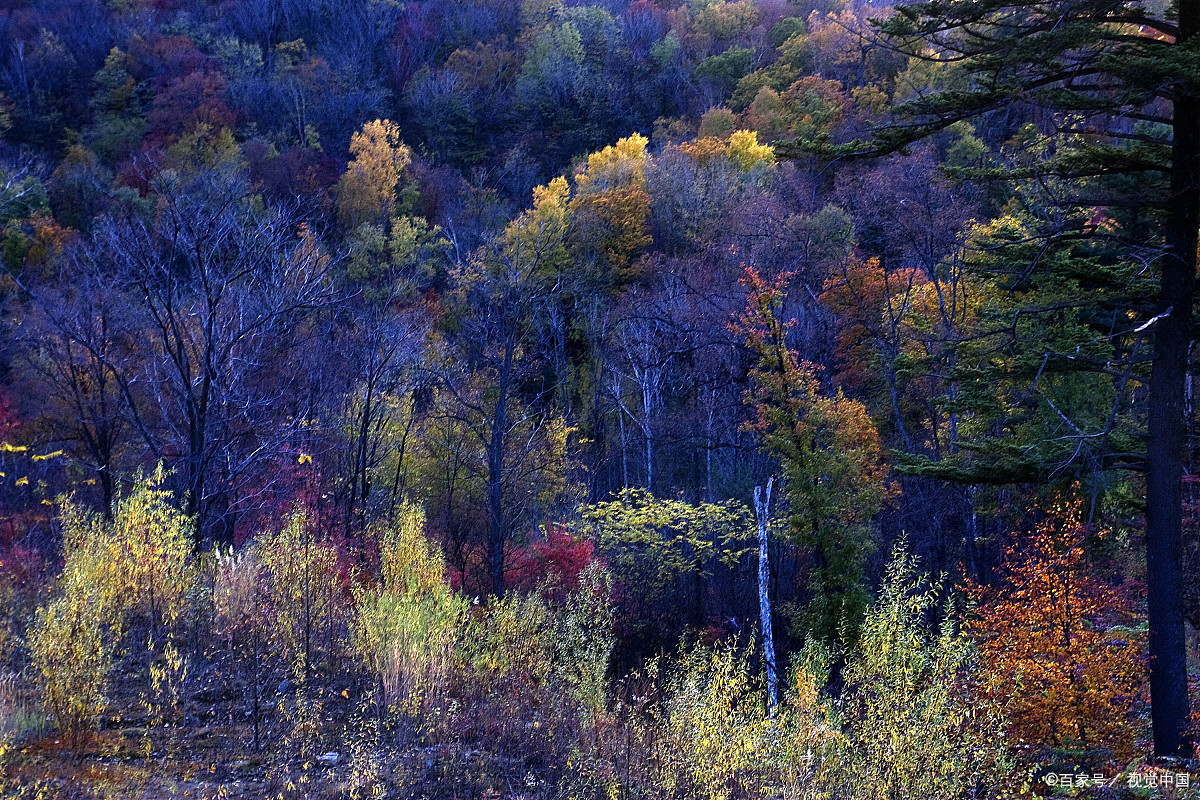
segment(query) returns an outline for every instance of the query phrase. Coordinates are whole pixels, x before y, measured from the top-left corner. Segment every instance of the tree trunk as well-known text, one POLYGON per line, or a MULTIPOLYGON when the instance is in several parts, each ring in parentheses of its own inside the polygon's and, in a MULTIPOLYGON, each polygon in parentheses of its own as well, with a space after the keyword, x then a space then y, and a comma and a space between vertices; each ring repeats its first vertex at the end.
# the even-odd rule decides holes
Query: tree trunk
POLYGON ((490 438, 487 449, 490 528, 490 562, 492 594, 499 599, 504 593, 504 546, 507 535, 504 517, 504 498, 503 494, 505 436, 508 428, 507 393, 512 366, 512 359, 515 348, 513 343, 506 353, 503 370, 500 376, 497 398, 490 430, 490 438))
POLYGON ((754 492, 754 503, 758 529, 759 554, 758 565, 758 577, 760 616, 760 622, 762 630, 764 659, 766 666, 768 693, 768 707, 772 716, 777 702, 777 672, 771 618, 771 610, 768 590, 770 576, 768 542, 769 507, 773 481, 772 476, 768 480, 764 494, 762 487, 756 486, 754 492))
MULTIPOLYGON (((1193 288, 1196 271, 1197 228, 1200 223, 1200 99, 1188 93, 1183 80, 1176 84, 1169 212, 1166 235, 1168 251, 1163 261, 1158 315, 1154 330, 1156 352, 1150 378, 1148 404, 1148 437, 1146 471, 1147 505, 1146 541, 1150 674, 1154 746, 1157 756, 1189 756, 1186 732, 1190 716, 1182 596, 1182 482, 1185 442, 1185 383, 1191 339, 1193 288)), ((1200 31, 1200 0, 1180 0, 1178 47, 1200 31)))

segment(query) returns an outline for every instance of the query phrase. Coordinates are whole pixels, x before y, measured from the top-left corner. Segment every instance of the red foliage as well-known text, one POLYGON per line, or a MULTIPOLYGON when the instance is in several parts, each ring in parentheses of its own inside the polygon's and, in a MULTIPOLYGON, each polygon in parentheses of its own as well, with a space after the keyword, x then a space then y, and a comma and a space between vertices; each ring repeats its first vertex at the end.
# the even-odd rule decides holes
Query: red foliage
POLYGON ((429 11, 427 4, 412 3, 405 6, 389 44, 389 59, 391 66, 388 76, 388 84, 394 91, 402 89, 415 72, 428 60, 431 52, 436 45, 438 31, 429 11))
POLYGON ((290 514, 298 502, 310 510, 313 523, 323 532, 330 532, 333 526, 325 524, 321 517, 321 473, 309 455, 298 449, 284 448, 271 460, 263 463, 259 471, 242 486, 238 496, 243 499, 230 508, 236 521, 233 533, 234 544, 239 546, 257 533, 277 525, 290 514))
POLYGON ((237 117, 225 102, 226 80, 218 71, 206 70, 193 72, 171 82, 155 96, 152 109, 147 120, 148 129, 152 137, 167 138, 193 130, 199 123, 207 124, 214 130, 233 127, 237 117))
MULTIPOLYGON (((555 587, 555 594, 571 591, 578 586, 580 574, 595 557, 593 542, 573 536, 563 524, 552 524, 546 528, 546 538, 526 545, 507 543, 505 551, 505 586, 517 592, 535 591, 546 582, 555 587)), ((486 563, 486 551, 481 543, 467 544, 462 567, 449 566, 449 580, 452 588, 476 594, 487 594, 489 587, 485 582, 488 573, 483 567, 486 563)))
POLYGON ((47 564, 42 552, 25 547, 19 543, 5 542, 0 549, 0 585, 26 588, 34 590, 45 584, 47 564))
POLYGON ((663 37, 669 28, 668 15, 652 0, 636 0, 626 8, 622 18, 622 29, 626 41, 637 56, 643 56, 663 37))
POLYGON ((546 578, 553 578, 560 589, 570 591, 578 586, 579 575, 594 558, 594 547, 591 541, 575 537, 561 524, 553 524, 546 527, 546 540, 533 542, 529 547, 515 548, 507 557, 506 583, 519 590, 533 590, 546 578))
POLYGON ((11 400, 5 387, 0 386, 0 442, 10 441, 21 423, 15 411, 11 400))

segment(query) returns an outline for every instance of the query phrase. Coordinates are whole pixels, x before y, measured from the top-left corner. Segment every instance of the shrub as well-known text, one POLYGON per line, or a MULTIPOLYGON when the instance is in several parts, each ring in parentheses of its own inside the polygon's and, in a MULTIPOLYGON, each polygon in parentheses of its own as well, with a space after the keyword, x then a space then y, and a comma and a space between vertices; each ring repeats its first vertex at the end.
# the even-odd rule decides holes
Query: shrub
POLYGON ((767 733, 770 724, 766 710, 765 692, 752 675, 747 662, 747 654, 739 654, 731 646, 712 650, 697 648, 682 654, 676 673, 668 684, 667 698, 657 712, 658 739, 656 760, 661 766, 661 786, 676 797, 725 799, 732 796, 736 787, 738 794, 752 792, 768 749, 767 733))
POLYGON ((152 476, 138 481, 131 493, 114 504, 112 521, 108 523, 64 498, 60 512, 64 546, 64 564, 55 596, 37 611, 28 636, 32 660, 40 681, 44 703, 69 745, 78 750, 106 705, 105 688, 115 649, 131 617, 138 616, 149 623, 152 635, 162 624, 176 621, 191 583, 190 554, 191 521, 171 506, 167 492, 159 488, 165 477, 160 467, 152 476))
POLYGON ((411 713, 421 708, 425 699, 442 691, 460 633, 465 621, 466 601, 450 589, 446 581, 444 561, 437 545, 424 537, 424 511, 412 504, 404 504, 394 522, 376 531, 380 545, 381 576, 378 585, 354 590, 357 612, 352 635, 354 645, 379 680, 382 690, 381 705, 399 705, 411 713))
POLYGON ((313 653, 323 632, 327 649, 332 649, 336 629, 340 620, 342 587, 336 547, 328 542, 317 542, 307 509, 298 503, 281 528, 259 538, 257 553, 267 580, 272 621, 285 655, 289 659, 295 679, 300 683, 306 683, 313 666, 313 653))
POLYGON ((253 749, 259 752, 263 743, 262 707, 263 686, 270 662, 272 625, 270 619, 269 593, 262 578, 265 571, 261 561, 259 547, 256 543, 243 548, 240 552, 215 550, 208 564, 212 594, 215 633, 225 640, 243 682, 247 705, 246 714, 251 724, 253 749))
POLYGON ((38 609, 28 640, 32 660, 39 674, 44 704, 69 747, 78 751, 86 741, 107 704, 105 689, 113 657, 113 637, 108 617, 95 593, 70 592, 38 609))
POLYGON ((33 665, 38 676, 44 705, 70 748, 78 750, 86 740, 106 705, 105 688, 113 657, 113 647, 120 633, 120 606, 126 598, 123 592, 125 580, 119 568, 120 552, 117 542, 98 517, 64 499, 60 512, 65 554, 64 569, 59 579, 57 596, 38 609, 27 637, 33 665))
POLYGON ((543 685, 547 679, 553 661, 549 648, 553 620, 546 602, 537 594, 524 595, 513 593, 490 605, 483 614, 472 620, 470 633, 465 643, 467 657, 477 684, 488 690, 513 678, 529 685, 543 685))
POLYGON ((169 492, 161 487, 165 476, 161 464, 153 475, 137 483, 130 494, 116 502, 111 527, 115 560, 114 569, 123 583, 119 590, 125 595, 122 605, 144 618, 154 634, 163 626, 175 623, 184 609, 187 593, 192 584, 191 554, 194 530, 192 521, 172 505, 169 492))
POLYGON ((974 651, 969 639, 961 633, 948 613, 940 615, 940 628, 929 625, 943 588, 918 573, 915 560, 903 552, 898 545, 879 595, 864 620, 858 647, 848 657, 844 673, 847 689, 842 701, 846 736, 845 758, 849 772, 844 782, 855 798, 921 798, 951 800, 1002 780, 1008 767, 998 707, 984 698, 968 696, 969 679, 974 670, 974 651))
POLYGON ((607 674, 610 657, 615 641, 611 577, 599 563, 591 562, 579 576, 579 588, 568 597, 558 628, 553 655, 556 677, 571 699, 593 715, 604 712, 606 704, 607 674))

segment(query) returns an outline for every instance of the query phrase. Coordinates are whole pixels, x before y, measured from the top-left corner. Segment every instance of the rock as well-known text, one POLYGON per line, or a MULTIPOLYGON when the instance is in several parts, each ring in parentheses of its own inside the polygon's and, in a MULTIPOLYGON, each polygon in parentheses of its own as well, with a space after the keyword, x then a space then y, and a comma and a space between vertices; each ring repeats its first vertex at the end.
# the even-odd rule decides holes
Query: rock
POLYGON ((317 756, 317 762, 324 767, 332 767, 338 764, 340 757, 338 752, 331 751, 317 756))
POLYGON ((286 694, 290 689, 292 684, 289 679, 285 679, 281 681, 278 687, 277 693, 281 695, 286 694))

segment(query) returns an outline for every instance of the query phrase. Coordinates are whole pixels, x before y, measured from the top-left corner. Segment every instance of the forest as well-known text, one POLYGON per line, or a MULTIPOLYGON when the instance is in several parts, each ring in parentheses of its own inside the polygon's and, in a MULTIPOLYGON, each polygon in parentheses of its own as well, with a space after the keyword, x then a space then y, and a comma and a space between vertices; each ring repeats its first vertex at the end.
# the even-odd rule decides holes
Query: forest
POLYGON ((1200 790, 1200 715, 1188 698, 1200 680, 1200 330, 1194 293, 1200 219, 1200 0, 658 0, 3 0, 0 4, 0 797, 49 799, 476 798, 483 800, 954 800, 1028 797, 1195 798, 1200 790))

